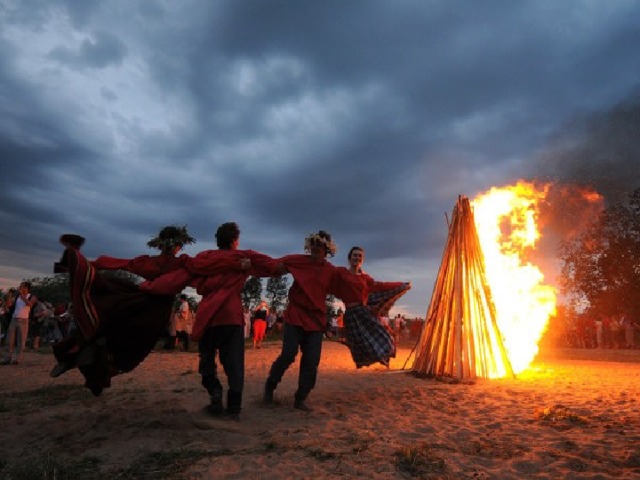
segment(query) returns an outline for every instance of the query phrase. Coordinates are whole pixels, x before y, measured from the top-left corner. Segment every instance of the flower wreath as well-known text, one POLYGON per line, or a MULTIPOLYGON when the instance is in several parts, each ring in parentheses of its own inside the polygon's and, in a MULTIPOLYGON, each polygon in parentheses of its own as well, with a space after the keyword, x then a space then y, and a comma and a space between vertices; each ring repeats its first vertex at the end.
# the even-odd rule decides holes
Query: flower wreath
POLYGON ((167 226, 162 229, 158 235, 147 242, 149 247, 158 249, 162 251, 177 246, 182 246, 188 244, 195 243, 195 239, 187 233, 186 225, 181 227, 173 226, 167 226))
POLYGON ((335 255, 337 251, 337 247, 333 241, 322 236, 318 233, 311 233, 305 238, 304 251, 311 252, 311 246, 317 244, 321 244, 325 246, 328 254, 331 256, 335 255))

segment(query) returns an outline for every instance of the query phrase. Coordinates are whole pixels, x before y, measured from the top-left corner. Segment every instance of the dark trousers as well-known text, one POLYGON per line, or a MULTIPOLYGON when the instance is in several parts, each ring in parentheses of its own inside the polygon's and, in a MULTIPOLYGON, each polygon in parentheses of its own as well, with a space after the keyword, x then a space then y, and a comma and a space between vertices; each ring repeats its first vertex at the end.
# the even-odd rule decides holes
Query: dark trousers
POLYGON ((233 411, 234 407, 240 408, 244 379, 244 327, 240 325, 222 325, 208 328, 199 342, 199 372, 202 378, 202 384, 211 395, 215 392, 222 392, 222 385, 217 375, 216 352, 218 356, 227 378, 229 389, 228 399, 233 404, 228 404, 228 408, 233 411))
POLYGON ((274 362, 270 370, 269 376, 267 381, 274 387, 280 382, 285 372, 294 361, 299 350, 302 352, 299 372, 298 389, 295 395, 296 399, 300 400, 304 400, 315 386, 321 355, 323 333, 318 331, 305 331, 301 327, 290 325, 285 323, 283 331, 283 337, 282 352, 274 362))
POLYGON ((184 350, 187 351, 189 350, 190 339, 190 335, 188 332, 184 331, 177 331, 176 334, 176 341, 179 342, 181 341, 183 345, 184 350))

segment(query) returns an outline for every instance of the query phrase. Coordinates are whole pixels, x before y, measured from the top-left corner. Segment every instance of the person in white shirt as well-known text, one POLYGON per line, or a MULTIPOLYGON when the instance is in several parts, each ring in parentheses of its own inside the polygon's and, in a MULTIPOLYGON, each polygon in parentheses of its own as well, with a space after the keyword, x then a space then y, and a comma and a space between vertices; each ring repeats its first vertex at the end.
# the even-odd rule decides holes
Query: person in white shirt
POLYGON ((8 329, 6 346, 7 350, 5 357, 2 363, 4 365, 17 365, 22 361, 28 333, 29 325, 29 318, 31 309, 37 302, 36 296, 30 293, 31 285, 29 282, 22 282, 19 287, 18 295, 15 300, 11 322, 8 329), (14 350, 16 350, 16 354, 14 358, 14 350))

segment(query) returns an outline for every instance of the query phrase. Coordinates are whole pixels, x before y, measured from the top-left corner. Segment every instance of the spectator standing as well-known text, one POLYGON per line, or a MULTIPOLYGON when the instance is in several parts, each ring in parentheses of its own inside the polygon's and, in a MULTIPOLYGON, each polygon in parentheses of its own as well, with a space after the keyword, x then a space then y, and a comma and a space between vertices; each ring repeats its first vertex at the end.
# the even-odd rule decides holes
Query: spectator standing
POLYGON ((187 298, 186 294, 180 294, 180 304, 176 312, 176 342, 181 341, 185 351, 189 351, 189 341, 192 329, 192 313, 187 298))
POLYGON ((8 291, 6 296, 4 300, 4 313, 0 319, 1 327, 2 332, 4 332, 3 338, 0 339, 0 343, 6 345, 7 341, 7 335, 9 326, 11 322, 13 307, 17 294, 17 290, 12 288, 8 291))
POLYGON ((35 350, 39 350, 41 339, 45 330, 48 325, 49 317, 52 316, 52 312, 44 301, 39 301, 33 306, 30 324, 32 343, 32 348, 35 350))
POLYGON ((599 316, 594 319, 595 334, 596 340, 596 348, 602 348, 604 347, 603 342, 603 321, 602 317, 599 316))
POLYGON ((267 317, 269 314, 269 309, 265 300, 261 300, 257 307, 255 308, 254 313, 254 320, 253 327, 254 331, 253 344, 253 348, 261 348, 261 344, 266 334, 267 325, 267 317))
POLYGON ((248 308, 244 308, 243 310, 244 330, 244 338, 246 339, 250 337, 251 333, 251 314, 248 308))
POLYGON ((610 318, 610 322, 609 326, 611 331, 612 343, 613 348, 623 348, 624 344, 624 328, 621 324, 618 318, 612 316, 610 318))
POLYGON ((402 336, 403 331, 405 326, 405 320, 402 316, 402 315, 398 313, 395 318, 394 321, 394 339, 397 346, 402 336))
POLYGON ((22 282, 19 287, 17 296, 13 305, 12 316, 7 335, 6 355, 2 365, 17 365, 22 361, 29 328, 29 318, 32 307, 36 304, 37 300, 36 296, 30 293, 31 285, 29 282, 22 282), (14 350, 17 352, 14 358, 14 350))
POLYGON ((267 315, 267 334, 271 333, 273 331, 276 320, 277 319, 275 311, 274 311, 270 309, 268 314, 267 315))
POLYGON ((6 328, 4 324, 5 314, 6 314, 5 303, 4 299, 0 298, 0 344, 5 334, 2 332, 6 332, 6 328))
POLYGON ((623 314, 620 318, 620 324, 624 331, 625 342, 624 345, 626 349, 631 349, 635 348, 635 326, 633 321, 628 316, 623 314))

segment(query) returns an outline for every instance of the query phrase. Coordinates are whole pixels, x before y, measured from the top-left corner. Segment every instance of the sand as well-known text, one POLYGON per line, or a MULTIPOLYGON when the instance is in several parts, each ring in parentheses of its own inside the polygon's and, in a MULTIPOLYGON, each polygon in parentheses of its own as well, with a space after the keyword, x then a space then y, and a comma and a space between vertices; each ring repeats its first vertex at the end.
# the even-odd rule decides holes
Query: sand
POLYGON ((335 341, 325 341, 317 385, 308 401, 316 411, 307 413, 293 409, 293 394, 297 383, 298 364, 292 365, 276 392, 276 407, 261 406, 261 391, 269 366, 280 350, 279 341, 263 343, 263 349, 247 349, 244 407, 240 422, 211 417, 203 408, 209 400, 197 374, 197 353, 154 351, 135 371, 114 378, 112 387, 96 398, 83 386, 80 374, 74 370, 54 380, 47 375, 54 363, 51 354, 28 352, 22 365, 0 367, 2 386, 0 397, 0 478, 78 479, 87 478, 178 478, 201 479, 235 478, 266 479, 345 478, 566 479, 640 478, 640 350, 554 350, 542 353, 529 370, 514 379, 453 383, 415 377, 400 370, 414 345, 409 342, 400 349, 389 370, 381 366, 356 370, 345 347, 335 341))

